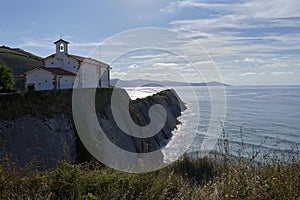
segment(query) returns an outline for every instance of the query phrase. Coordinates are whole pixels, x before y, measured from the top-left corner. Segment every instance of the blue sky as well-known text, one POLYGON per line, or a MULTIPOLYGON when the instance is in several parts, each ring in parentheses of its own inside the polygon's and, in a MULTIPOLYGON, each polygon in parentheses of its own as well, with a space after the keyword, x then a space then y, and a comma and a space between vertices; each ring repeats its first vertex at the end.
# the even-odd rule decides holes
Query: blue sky
MULTIPOLYGON (((70 42, 70 53, 87 56, 96 45, 107 38, 126 30, 145 27, 160 27, 177 31, 199 43, 209 54, 218 67, 223 80, 228 83, 236 85, 289 84, 300 84, 300 0, 274 0, 270 1, 262 0, 241 0, 237 1, 221 0, 206 1, 194 0, 175 1, 167 0, 120 0, 102 1, 98 0, 82 1, 77 0, 69 1, 59 0, 46 1, 29 0, 25 1, 15 0, 0 0, 1 6, 0 38, 3 45, 22 48, 33 53, 44 57, 54 52, 53 41, 59 39, 61 35, 70 42)), ((186 67, 187 63, 178 63, 164 58, 165 52, 151 52, 152 56, 151 64, 145 62, 140 62, 141 58, 149 58, 149 51, 137 52, 138 61, 129 61, 124 58, 124 66, 118 65, 114 66, 112 75, 116 77, 124 75, 128 69, 137 69, 137 68, 162 66, 167 67, 183 65, 186 67)), ((196 59, 192 62, 205 63, 206 61, 196 59)))

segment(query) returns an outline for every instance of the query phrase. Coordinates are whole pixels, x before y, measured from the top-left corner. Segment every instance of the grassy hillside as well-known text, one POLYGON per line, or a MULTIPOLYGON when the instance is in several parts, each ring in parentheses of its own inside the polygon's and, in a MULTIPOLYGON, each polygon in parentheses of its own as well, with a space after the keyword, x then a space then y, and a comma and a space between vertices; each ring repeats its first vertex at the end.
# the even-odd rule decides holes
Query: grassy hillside
POLYGON ((24 81, 22 77, 19 75, 39 65, 42 65, 42 58, 25 51, 21 49, 11 48, 3 46, 1 46, 0 49, 0 62, 4 63, 7 66, 12 69, 13 74, 15 75, 16 87, 18 89, 22 90, 24 87, 24 81))
POLYGON ((269 161, 265 164, 261 165, 255 163, 235 162, 225 162, 221 160, 212 160, 205 158, 194 160, 184 159, 168 167, 161 170, 144 174, 130 174, 116 171, 109 168, 103 168, 101 164, 94 162, 75 165, 63 162, 55 169, 40 172, 31 170, 31 165, 19 170, 7 165, 5 158, 0 163, 0 199, 129 199, 147 199, 151 200, 162 199, 173 199, 192 200, 211 199, 215 200, 226 199, 299 199, 300 195, 300 172, 299 174, 300 165, 299 161, 292 161, 288 163, 273 163, 269 161))
POLYGON ((37 66, 42 64, 42 58, 20 49, 11 48, 3 46, 1 47, 0 48, 0 61, 1 61, 6 64, 9 68, 11 68, 14 74, 15 75, 19 75, 37 66))

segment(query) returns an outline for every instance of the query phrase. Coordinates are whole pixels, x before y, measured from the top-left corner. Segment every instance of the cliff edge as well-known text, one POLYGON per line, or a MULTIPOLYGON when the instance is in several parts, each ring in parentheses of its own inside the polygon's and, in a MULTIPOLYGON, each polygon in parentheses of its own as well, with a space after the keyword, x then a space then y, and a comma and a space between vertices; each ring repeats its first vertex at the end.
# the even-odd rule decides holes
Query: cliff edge
MULTIPOLYGON (((55 167, 58 161, 64 159, 68 159, 74 162, 88 161, 91 157, 81 142, 77 134, 72 115, 72 90, 65 90, 61 91, 51 91, 35 92, 23 94, 0 95, 0 156, 3 157, 10 152, 10 160, 15 161, 21 166, 23 166, 35 158, 42 167, 55 167)), ((179 122, 177 119, 185 108, 184 104, 177 96, 174 90, 166 90, 142 99, 130 100, 129 107, 129 111, 133 121, 138 125, 145 126, 151 122, 148 113, 151 106, 155 104, 159 104, 163 106, 167 114, 167 119, 163 128, 154 136, 147 138, 140 138, 129 135, 125 133, 119 128, 114 119, 111 108, 111 96, 114 89, 110 88, 108 89, 98 89, 96 93, 95 104, 98 121, 106 135, 113 143, 125 150, 132 152, 143 153, 155 151, 166 145, 168 141, 172 136, 172 132, 176 127, 179 122)), ((127 92, 122 89, 115 89, 125 98, 129 98, 127 92)))

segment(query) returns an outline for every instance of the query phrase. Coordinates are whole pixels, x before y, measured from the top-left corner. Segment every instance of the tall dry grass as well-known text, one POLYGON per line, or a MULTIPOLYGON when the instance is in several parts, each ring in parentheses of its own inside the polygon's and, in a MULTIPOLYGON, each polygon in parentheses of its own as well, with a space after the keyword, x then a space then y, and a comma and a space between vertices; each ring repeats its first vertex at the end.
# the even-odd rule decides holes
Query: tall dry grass
POLYGON ((42 171, 36 170, 34 161, 23 168, 19 168, 13 163, 9 162, 9 156, 2 158, 0 165, 0 199, 151 199, 246 199, 300 199, 300 154, 298 149, 286 151, 285 155, 272 152, 264 152, 254 149, 251 155, 247 159, 241 156, 235 157, 231 156, 227 135, 223 133, 223 139, 220 144, 221 154, 212 158, 202 158, 192 159, 186 156, 169 166, 161 170, 144 174, 130 174, 118 171, 105 167, 99 163, 94 161, 78 164, 71 164, 67 161, 63 161, 54 169, 49 169, 42 171))

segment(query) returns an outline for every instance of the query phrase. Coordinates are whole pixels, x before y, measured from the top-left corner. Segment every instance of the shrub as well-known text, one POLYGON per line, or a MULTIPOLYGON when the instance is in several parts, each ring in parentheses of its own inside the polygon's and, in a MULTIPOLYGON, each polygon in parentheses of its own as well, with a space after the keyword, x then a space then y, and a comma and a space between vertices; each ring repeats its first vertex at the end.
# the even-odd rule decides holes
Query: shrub
POLYGON ((0 64, 0 92, 10 92, 15 90, 14 87, 14 78, 12 73, 10 69, 3 64, 0 64))

